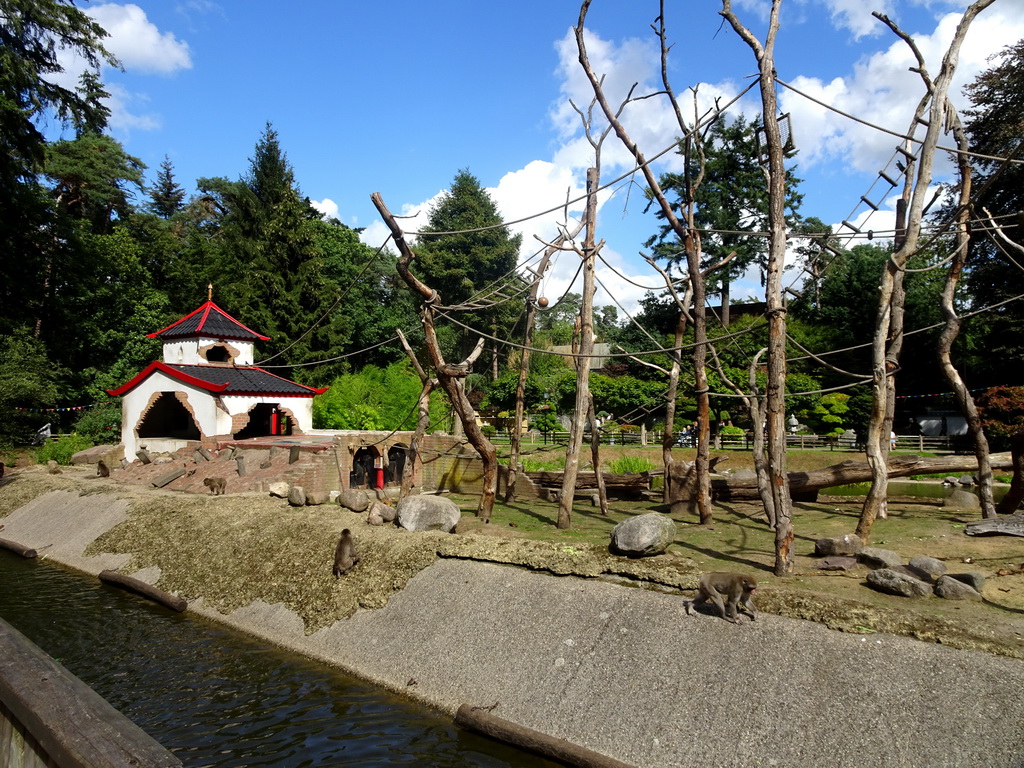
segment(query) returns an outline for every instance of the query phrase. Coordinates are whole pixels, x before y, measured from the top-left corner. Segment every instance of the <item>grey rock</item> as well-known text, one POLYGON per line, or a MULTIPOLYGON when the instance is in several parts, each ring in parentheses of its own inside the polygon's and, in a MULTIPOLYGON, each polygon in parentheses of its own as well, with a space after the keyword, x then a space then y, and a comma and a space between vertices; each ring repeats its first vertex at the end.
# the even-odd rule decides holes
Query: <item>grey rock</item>
POLYGON ((890 550, 868 547, 864 547, 858 554, 858 558, 861 563, 873 569, 886 568, 902 565, 902 558, 896 553, 890 550))
POLYGON ((61 474, 62 472, 58 464, 55 460, 47 460, 47 470, 49 474, 61 474))
POLYGON ((979 497, 971 491, 964 490, 961 488, 954 488, 951 492, 945 499, 943 503, 943 508, 952 508, 971 511, 974 510, 980 510, 981 506, 979 497))
POLYGON ((934 584, 936 580, 947 572, 947 565, 934 557, 913 557, 908 563, 908 567, 920 578, 934 584))
POLYGON ((289 491, 289 485, 287 482, 280 481, 276 482, 269 483, 268 490, 270 495, 279 498, 287 498, 289 491))
POLYGON ((613 553, 634 557, 642 557, 662 554, 676 538, 676 524, 671 518, 660 513, 652 512, 621 521, 612 529, 610 549, 613 553))
POLYGON ((889 594, 908 597, 923 597, 930 596, 933 591, 932 586, 920 580, 890 568, 880 568, 869 573, 866 581, 869 586, 879 591, 889 594))
POLYGON ((300 486, 292 486, 289 491, 287 499, 290 506, 300 507, 306 505, 306 494, 304 488, 300 486))
POLYGON ((950 576, 945 575, 939 578, 935 586, 935 594, 945 599, 962 600, 974 600, 978 601, 982 600, 982 595, 975 589, 971 585, 950 576))
POLYGON ((754 480, 758 479, 755 471, 745 468, 735 470, 731 475, 731 478, 735 480, 754 480))
POLYGON ((452 532, 458 523, 461 516, 461 512, 456 504, 448 498, 434 495, 418 495, 406 497, 399 502, 397 509, 397 523, 401 527, 411 531, 417 531, 440 530, 446 532, 452 532))
POLYGON ((368 515, 379 518, 382 522, 393 522, 396 516, 397 512, 393 507, 378 501, 372 501, 368 509, 368 515))
POLYGON ((971 486, 976 485, 976 479, 972 476, 965 475, 960 477, 959 477, 957 481, 959 485, 964 486, 971 486))
POLYGON ((354 512, 360 513, 368 509, 370 501, 369 495, 364 491, 360 489, 342 489, 339 494, 338 503, 342 506, 354 512))
POLYGON ((340 490, 331 490, 329 493, 329 503, 337 503, 339 499, 340 495, 340 490))
POLYGON ((366 522, 368 525, 375 526, 380 526, 384 525, 384 521, 382 517, 373 510, 371 509, 367 517, 366 522))
POLYGON ((954 486, 958 484, 958 479, 953 476, 947 476, 942 481, 944 485, 954 486))
POLYGON ((858 562, 857 558, 852 556, 843 556, 830 556, 823 559, 817 564, 817 568, 821 570, 834 571, 845 571, 850 570, 857 566, 858 562))
POLYGON ((952 579, 963 582, 971 587, 980 594, 982 593, 986 582, 986 578, 982 573, 975 571, 976 572, 958 573, 946 574, 952 579))
POLYGON ((306 493, 306 505, 310 506, 327 504, 329 501, 329 493, 324 490, 312 490, 306 493))
POLYGON ((159 456, 152 460, 153 465, 164 465, 172 463, 173 459, 168 456, 159 456))
POLYGON ((856 555, 860 553, 864 548, 863 541, 856 534, 846 534, 839 537, 826 538, 820 539, 815 542, 815 556, 856 555))

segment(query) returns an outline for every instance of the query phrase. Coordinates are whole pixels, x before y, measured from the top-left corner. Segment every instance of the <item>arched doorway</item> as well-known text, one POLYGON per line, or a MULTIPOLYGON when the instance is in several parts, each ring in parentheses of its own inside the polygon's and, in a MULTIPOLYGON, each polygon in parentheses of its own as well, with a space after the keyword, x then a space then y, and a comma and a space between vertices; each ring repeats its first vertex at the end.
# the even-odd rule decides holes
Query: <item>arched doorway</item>
POLYGON ((349 488, 368 488, 373 489, 383 487, 382 476, 378 471, 381 458, 377 449, 373 447, 364 447, 357 450, 353 456, 352 470, 350 473, 349 488))
POLYGON ((278 404, 259 403, 248 411, 249 420, 245 427, 232 435, 233 439, 240 440, 255 437, 292 434, 292 420, 278 404))
POLYGON ((164 438, 182 440, 200 440, 200 431, 192 415, 173 392, 162 392, 145 413, 137 427, 138 438, 164 438))
POLYGON ((387 452, 388 464, 385 470, 385 485, 389 486, 400 485, 402 481, 406 459, 407 448, 402 445, 394 445, 387 452))

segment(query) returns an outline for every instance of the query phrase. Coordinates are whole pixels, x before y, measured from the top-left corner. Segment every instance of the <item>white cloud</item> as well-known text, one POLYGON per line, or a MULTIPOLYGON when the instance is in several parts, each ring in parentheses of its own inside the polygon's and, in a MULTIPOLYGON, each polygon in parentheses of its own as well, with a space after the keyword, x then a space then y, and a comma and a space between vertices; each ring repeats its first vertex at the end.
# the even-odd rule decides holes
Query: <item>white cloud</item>
POLYGON ((105 47, 117 58, 127 70, 148 73, 166 74, 193 67, 188 44, 177 39, 173 33, 160 31, 148 18, 145 12, 136 5, 107 3, 88 8, 86 12, 107 31, 109 36, 104 41, 105 47))
MULTIPOLYGON (((797 76, 791 81, 794 87, 832 107, 876 125, 901 134, 907 131, 916 105, 924 92, 921 78, 908 70, 917 63, 904 41, 897 40, 884 49, 862 59, 850 75, 826 82, 814 77, 797 76)), ((861 171, 872 172, 886 166, 900 141, 896 136, 856 122, 824 108, 793 92, 784 90, 780 99, 783 110, 792 113, 801 167, 810 167, 820 162, 840 160, 861 171)), ((1013 0, 1009 6, 993 6, 991 14, 985 12, 975 20, 960 53, 957 70, 949 92, 951 100, 962 110, 966 105, 961 89, 991 65, 987 57, 1024 36, 1024 2, 1013 0)), ((937 72, 962 14, 952 13, 941 16, 932 32, 912 34, 933 78, 937 72)), ((937 174, 948 173, 950 168, 944 155, 937 159, 937 174)))
POLYGON ((322 201, 310 200, 311 206, 320 213, 323 218, 328 219, 340 219, 338 206, 336 202, 329 198, 325 198, 322 201))

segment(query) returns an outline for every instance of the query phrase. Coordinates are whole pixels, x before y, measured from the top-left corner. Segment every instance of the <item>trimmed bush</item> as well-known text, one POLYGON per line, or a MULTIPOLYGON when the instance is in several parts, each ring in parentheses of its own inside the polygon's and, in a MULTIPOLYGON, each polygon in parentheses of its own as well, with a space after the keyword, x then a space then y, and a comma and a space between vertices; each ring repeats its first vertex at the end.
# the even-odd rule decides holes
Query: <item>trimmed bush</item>
POLYGON ((36 451, 36 461, 40 464, 45 464, 51 459, 62 465, 70 465, 72 456, 79 451, 92 447, 94 443, 85 436, 75 433, 61 437, 55 441, 48 441, 36 451))

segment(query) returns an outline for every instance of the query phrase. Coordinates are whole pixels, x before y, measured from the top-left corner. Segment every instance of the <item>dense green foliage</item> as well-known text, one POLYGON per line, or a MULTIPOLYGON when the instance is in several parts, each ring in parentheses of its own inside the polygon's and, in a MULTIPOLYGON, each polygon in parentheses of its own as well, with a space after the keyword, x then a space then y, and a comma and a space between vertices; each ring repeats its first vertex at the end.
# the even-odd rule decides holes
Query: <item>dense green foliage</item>
MULTIPOLYGON (((368 365, 358 373, 344 374, 334 379, 329 390, 315 399, 313 405, 314 427, 326 429, 361 430, 413 430, 418 416, 417 405, 422 386, 420 380, 407 361, 399 361, 384 368, 368 365)), ((432 394, 430 409, 432 429, 444 428, 447 415, 443 393, 439 389, 432 394)))

